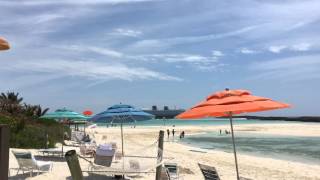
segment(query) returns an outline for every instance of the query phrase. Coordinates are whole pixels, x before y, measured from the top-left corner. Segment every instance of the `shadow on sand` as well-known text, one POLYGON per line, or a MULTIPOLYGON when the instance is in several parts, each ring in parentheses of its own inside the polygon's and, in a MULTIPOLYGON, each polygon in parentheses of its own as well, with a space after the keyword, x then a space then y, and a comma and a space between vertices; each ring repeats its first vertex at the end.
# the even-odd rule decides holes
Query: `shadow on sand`
MULTIPOLYGON (((84 176, 84 180, 131 180, 127 178, 124 179, 122 178, 117 178, 113 176, 109 176, 98 174, 91 174, 91 172, 88 176, 84 176)), ((65 179, 69 180, 72 180, 72 177, 70 176, 65 179)))
POLYGON ((36 160, 46 161, 59 162, 66 162, 65 158, 60 156, 41 156, 37 155, 35 156, 34 156, 36 160))
POLYGON ((10 170, 10 172, 12 176, 8 177, 9 180, 22 180, 28 178, 32 176, 33 177, 37 176, 37 175, 40 175, 46 172, 39 172, 40 173, 36 172, 33 172, 31 176, 30 176, 30 172, 27 172, 27 171, 23 173, 22 172, 21 170, 18 175, 17 173, 16 175, 17 170, 10 170))

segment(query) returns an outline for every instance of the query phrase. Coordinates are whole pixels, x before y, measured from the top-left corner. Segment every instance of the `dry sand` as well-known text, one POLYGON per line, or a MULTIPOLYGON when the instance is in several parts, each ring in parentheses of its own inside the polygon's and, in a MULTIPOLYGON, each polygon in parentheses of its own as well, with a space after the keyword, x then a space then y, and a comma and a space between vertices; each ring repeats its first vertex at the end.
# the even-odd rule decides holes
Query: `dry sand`
MULTIPOLYGON (((180 171, 181 179, 188 180, 199 180, 203 179, 202 175, 197 165, 198 162, 210 165, 215 166, 222 180, 232 180, 236 179, 235 168, 233 154, 221 151, 213 150, 203 150, 180 144, 176 142, 168 141, 165 137, 164 150, 164 157, 169 158, 174 158, 167 161, 177 163, 180 167, 180 171)), ((320 165, 315 165, 268 158, 258 157, 251 155, 246 155, 239 153, 238 156, 240 176, 251 179, 264 180, 276 180, 280 179, 297 180, 313 180, 320 179, 320 165)), ((315 136, 320 136, 320 124, 312 123, 286 123, 281 124, 239 125, 235 126, 235 135, 237 132, 260 133, 278 135, 315 136)), ((171 127, 141 127, 133 128, 127 127, 124 129, 125 137, 125 153, 129 154, 133 153, 139 155, 151 155, 150 153, 156 154, 156 145, 150 146, 149 148, 145 147, 154 143, 157 139, 159 130, 164 130, 171 127)), ((71 179, 69 170, 66 162, 62 161, 55 161, 52 172, 42 174, 28 179, 41 180, 48 179, 52 180, 71 179)), ((95 138, 98 143, 108 142, 112 141, 117 143, 119 148, 121 145, 119 128, 99 128, 89 130, 89 134, 94 134, 95 138), (107 140, 103 140, 102 136, 107 136, 107 140)), ((187 134, 198 133, 212 131, 217 131, 220 129, 228 129, 229 126, 180 126, 175 128, 178 135, 180 131, 185 130, 187 134)), ((154 172, 147 174, 141 174, 135 177, 128 177, 128 179, 153 180, 155 175, 154 172)), ((12 176, 11 179, 24 179, 27 175, 15 175, 16 170, 10 170, 12 176)), ((10 168, 17 168, 17 163, 12 154, 10 154, 10 168)), ((110 179, 103 176, 89 176, 85 173, 86 179, 110 179)), ((87 170, 89 164, 80 158, 80 162, 83 170, 87 170)), ((38 154, 36 150, 31 150, 34 154, 38 154)))

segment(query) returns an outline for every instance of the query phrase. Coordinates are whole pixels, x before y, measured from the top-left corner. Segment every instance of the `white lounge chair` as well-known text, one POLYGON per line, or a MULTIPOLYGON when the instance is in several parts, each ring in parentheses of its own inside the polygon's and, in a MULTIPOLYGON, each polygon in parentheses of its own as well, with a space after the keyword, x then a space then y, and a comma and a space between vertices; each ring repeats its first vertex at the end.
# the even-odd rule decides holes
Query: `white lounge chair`
POLYGON ((205 179, 206 180, 220 180, 220 178, 215 167, 202 164, 198 163, 198 165, 205 179))
POLYGON ((177 163, 164 163, 164 166, 168 174, 170 180, 178 180, 179 178, 179 169, 177 163))
POLYGON ((95 152, 96 148, 96 144, 94 143, 83 143, 85 144, 81 144, 80 147, 80 154, 85 156, 90 155, 88 156, 93 156, 95 152))
POLYGON ((24 151, 12 151, 12 152, 17 160, 19 167, 17 173, 18 174, 20 170, 22 170, 24 174, 24 171, 30 171, 30 177, 32 177, 33 171, 36 170, 37 170, 37 174, 38 176, 40 172, 47 171, 51 171, 52 169, 53 163, 49 161, 48 162, 44 161, 39 161, 35 159, 31 152, 27 151, 23 152, 24 151))
POLYGON ((111 144, 102 144, 97 147, 94 159, 94 163, 98 165, 107 166, 105 167, 110 167, 115 154, 115 149, 113 149, 111 144))

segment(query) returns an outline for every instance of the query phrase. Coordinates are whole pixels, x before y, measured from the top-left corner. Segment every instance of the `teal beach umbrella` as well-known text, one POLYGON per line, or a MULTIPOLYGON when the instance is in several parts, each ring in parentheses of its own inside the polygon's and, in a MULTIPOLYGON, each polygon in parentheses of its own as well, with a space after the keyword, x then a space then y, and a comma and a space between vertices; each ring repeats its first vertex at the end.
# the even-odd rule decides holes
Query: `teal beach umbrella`
MULTIPOLYGON (((51 113, 47 113, 39 118, 50 119, 52 119, 59 120, 59 121, 67 119, 67 120, 78 121, 85 121, 89 118, 91 118, 78 113, 71 110, 65 109, 67 108, 61 108, 63 109, 58 109, 55 111, 51 113)), ((63 142, 62 144, 62 155, 63 153, 63 142)))
POLYGON ((85 120, 91 117, 85 116, 83 115, 78 113, 71 110, 65 109, 67 108, 61 108, 63 109, 58 109, 55 111, 51 113, 48 113, 42 116, 40 117, 42 118, 53 119, 64 120, 62 119, 77 120, 85 120))

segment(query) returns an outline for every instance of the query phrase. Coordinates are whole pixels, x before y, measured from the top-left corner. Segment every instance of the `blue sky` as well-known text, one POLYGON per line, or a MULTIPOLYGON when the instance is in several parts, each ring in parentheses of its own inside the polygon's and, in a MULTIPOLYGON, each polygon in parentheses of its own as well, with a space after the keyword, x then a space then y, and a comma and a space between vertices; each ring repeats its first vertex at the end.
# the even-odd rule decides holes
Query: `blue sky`
POLYGON ((85 109, 92 109, 95 113, 105 109, 110 105, 121 102, 135 105, 142 108, 154 105, 187 108, 195 104, 211 93, 226 88, 248 89, 254 94, 293 104, 292 109, 266 112, 262 115, 319 115, 320 89, 320 2, 316 0, 299 1, 295 0, 240 0, 236 1, 206 0, 51 0, 27 0, 23 1, 1 0, 0 7, 0 36, 4 36, 11 44, 12 50, 0 53, 0 92, 11 90, 18 91, 28 103, 40 104, 53 110, 60 107, 67 107, 80 112, 85 109))

